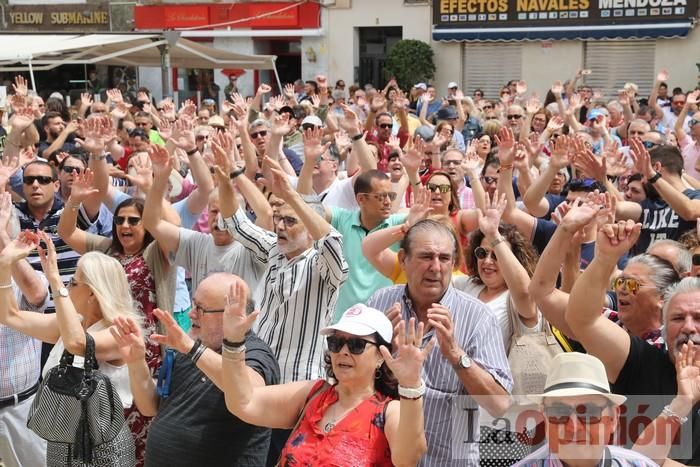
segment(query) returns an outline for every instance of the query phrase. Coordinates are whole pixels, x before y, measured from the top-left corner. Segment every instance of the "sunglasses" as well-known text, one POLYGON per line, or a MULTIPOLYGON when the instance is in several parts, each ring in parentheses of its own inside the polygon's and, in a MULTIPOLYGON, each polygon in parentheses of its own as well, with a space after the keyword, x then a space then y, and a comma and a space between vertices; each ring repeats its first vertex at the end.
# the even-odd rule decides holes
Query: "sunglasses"
POLYGON ((225 309, 206 309, 201 306, 195 302, 193 300, 193 307, 196 312, 200 315, 204 314, 217 313, 221 313, 225 312, 225 309))
POLYGON ((505 117, 509 120, 514 120, 521 119, 522 117, 522 115, 516 114, 512 115, 507 115, 507 117, 505 117))
POLYGON ((545 415, 550 423, 560 425, 566 424, 570 419, 572 415, 575 415, 578 421, 583 424, 597 424, 601 422, 603 418, 603 413, 610 405, 599 406, 592 404, 581 404, 574 407, 562 404, 555 404, 557 405, 547 406, 543 409, 545 415))
POLYGON ((320 128, 315 125, 308 123, 304 124, 302 124, 302 128, 304 131, 309 130, 313 130, 317 128, 320 128))
POLYGON ((489 116, 484 118, 487 120, 495 120, 499 118, 496 116, 489 116))
POLYGON ((624 291, 628 294, 634 295, 638 293, 641 288, 655 288, 655 285, 644 285, 637 280, 632 278, 618 277, 612 281, 612 287, 616 292, 624 291))
POLYGON ((692 118, 689 122, 689 127, 693 127, 695 125, 700 123, 700 120, 692 118))
POLYGON ((649 141, 643 141, 643 146, 647 149, 652 149, 658 146, 659 146, 659 144, 649 141))
POLYGON ((447 184, 440 184, 428 183, 427 188, 430 192, 434 192, 438 189, 440 193, 447 193, 451 191, 451 185, 447 184))
POLYGON ((289 216, 287 216, 273 215, 272 219, 273 221, 273 225, 277 225, 280 221, 282 221, 286 227, 290 228, 293 227, 299 223, 299 220, 293 217, 289 216))
POLYGON ((266 130, 262 130, 262 131, 251 133, 250 136, 251 139, 255 139, 259 137, 264 137, 266 136, 268 132, 266 130))
POLYGON ((203 141, 208 139, 210 137, 207 135, 198 135, 195 137, 196 141, 203 141))
POLYGON ((493 105, 490 104, 482 106, 483 110, 489 110, 494 108, 493 105))
POLYGON ((24 176, 23 179, 23 183, 26 185, 32 185, 36 181, 41 185, 47 185, 53 182, 55 182, 54 181, 53 177, 49 176, 24 176))
POLYGON ((116 225, 119 226, 123 225, 125 221, 131 226, 135 226, 139 224, 141 222, 141 218, 136 216, 114 216, 114 220, 116 225))
POLYGON ((382 201, 382 202, 388 199, 393 202, 397 197, 397 193, 393 192, 387 192, 383 193, 362 193, 370 197, 371 197, 378 201, 382 201))
POLYGON ((393 128, 393 124, 379 124, 378 126, 382 129, 388 129, 393 128))
POLYGON ((485 260, 486 258, 491 257, 493 261, 497 261, 497 259, 496 255, 493 250, 488 250, 480 246, 474 249, 474 254, 478 260, 485 260))
POLYGON ((62 169, 63 172, 69 174, 73 174, 75 171, 77 174, 81 174, 82 172, 82 168, 78 167, 64 165, 62 169))
POLYGON ((351 354, 358 355, 363 353, 368 343, 377 346, 379 345, 375 342, 369 341, 358 337, 346 338, 340 337, 335 335, 327 336, 327 345, 330 352, 337 353, 347 344, 348 350, 351 354))
POLYGON ((487 185, 493 184, 498 182, 498 178, 489 176, 483 176, 482 179, 487 185))
POLYGON ((700 266, 700 254, 693 254, 692 259, 692 264, 695 266, 700 266))

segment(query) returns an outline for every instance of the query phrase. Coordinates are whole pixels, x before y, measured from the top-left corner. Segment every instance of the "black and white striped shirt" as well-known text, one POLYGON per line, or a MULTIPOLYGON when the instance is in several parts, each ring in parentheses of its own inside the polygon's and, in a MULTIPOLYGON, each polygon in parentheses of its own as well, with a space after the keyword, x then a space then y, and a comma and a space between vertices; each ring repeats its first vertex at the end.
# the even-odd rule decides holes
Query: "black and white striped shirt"
MULTIPOLYGON (((479 464, 478 437, 479 425, 477 404, 468 394, 450 363, 441 354, 436 344, 423 365, 423 377, 427 390, 425 394, 424 407, 425 433, 429 450, 420 463, 422 467, 463 466, 473 466, 479 464)), ((450 285, 439 302, 451 311, 456 342, 476 364, 491 374, 500 385, 510 392, 513 382, 498 325, 494 314, 485 304, 450 285)), ((408 322, 411 317, 417 317, 407 293, 406 285, 397 285, 378 290, 368 301, 366 305, 385 312, 395 303, 401 303, 403 319, 408 322)), ((432 328, 424 337, 424 344, 435 334, 432 328)))
POLYGON ((347 277, 348 267, 343 255, 342 244, 342 235, 333 229, 324 237, 314 242, 313 247, 290 260, 277 249, 277 235, 257 226, 240 209, 233 217, 224 220, 227 227, 241 244, 268 266, 254 293, 256 304, 261 311, 255 330, 256 334, 269 345, 278 361, 281 372, 281 383, 326 377, 323 361, 324 343, 319 330, 330 323, 340 287, 347 277))

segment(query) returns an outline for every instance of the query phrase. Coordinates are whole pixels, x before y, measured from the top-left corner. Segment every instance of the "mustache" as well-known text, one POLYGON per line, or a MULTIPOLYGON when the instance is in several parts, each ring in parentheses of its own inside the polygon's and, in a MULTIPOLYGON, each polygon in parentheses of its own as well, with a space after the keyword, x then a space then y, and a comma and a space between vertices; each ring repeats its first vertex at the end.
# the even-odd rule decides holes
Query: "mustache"
POLYGON ((700 345, 700 334, 681 334, 675 339, 674 346, 675 350, 680 350, 683 344, 687 344, 690 340, 696 345, 700 345))

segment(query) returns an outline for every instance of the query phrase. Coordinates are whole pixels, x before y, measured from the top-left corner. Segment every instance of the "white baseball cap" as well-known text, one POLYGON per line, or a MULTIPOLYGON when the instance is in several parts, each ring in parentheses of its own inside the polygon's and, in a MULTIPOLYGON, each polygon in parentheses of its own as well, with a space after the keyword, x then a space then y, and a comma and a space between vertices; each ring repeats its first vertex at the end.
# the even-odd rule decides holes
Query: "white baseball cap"
POLYGON ((449 82, 447 86, 448 89, 457 88, 458 88, 458 84, 455 82, 449 82))
POLYGON ((339 331, 358 336, 366 336, 377 333, 385 343, 391 343, 393 335, 393 327, 391 321, 380 311, 362 304, 357 304, 345 311, 339 321, 334 325, 323 328, 320 332, 321 335, 330 335, 335 331, 339 331))
POLYGON ((315 115, 310 115, 305 117, 302 121, 301 125, 309 124, 314 126, 317 127, 323 127, 323 123, 319 117, 315 115))
POLYGON ((425 91, 426 89, 427 91, 427 85, 425 83, 421 82, 414 85, 414 88, 421 89, 425 91))

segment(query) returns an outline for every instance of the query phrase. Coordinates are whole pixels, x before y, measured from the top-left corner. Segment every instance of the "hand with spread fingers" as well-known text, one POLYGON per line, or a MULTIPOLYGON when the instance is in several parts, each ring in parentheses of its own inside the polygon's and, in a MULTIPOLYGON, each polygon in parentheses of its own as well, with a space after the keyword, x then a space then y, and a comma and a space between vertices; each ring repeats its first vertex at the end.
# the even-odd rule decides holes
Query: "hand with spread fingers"
POLYGON ((100 191, 94 187, 94 174, 90 168, 83 170, 83 173, 75 175, 75 179, 71 187, 70 199, 71 203, 81 203, 100 191))
POLYGON ((432 339, 422 348, 424 329, 424 323, 416 323, 416 318, 410 318, 407 328, 404 321, 402 319, 398 325, 398 335, 394 340, 394 357, 385 345, 380 346, 380 352, 390 370, 396 378, 400 386, 411 388, 420 387, 423 362, 427 359, 436 341, 432 339))
POLYGON ((194 344, 194 340, 184 332, 184 331, 177 323, 171 314, 156 307, 153 311, 156 317, 165 329, 165 334, 157 334, 155 333, 151 335, 151 340, 157 343, 171 348, 183 354, 189 352, 192 348, 194 344))
POLYGON ((237 281, 230 285, 229 292, 226 297, 226 304, 223 316, 223 334, 225 339, 230 342, 243 342, 247 333, 252 327, 260 312, 255 310, 249 314, 247 309, 248 299, 248 292, 246 284, 241 281, 237 281))
POLYGON ((145 343, 140 326, 132 317, 118 316, 113 319, 110 332, 117 343, 120 356, 123 361, 128 364, 140 361, 145 361, 145 354, 146 352, 145 343))
MULTIPOLYGON (((27 230, 20 233, 17 238, 6 245, 0 253, 0 264, 7 266, 15 263, 27 257, 29 253, 38 247, 40 238, 36 233, 27 230)), ((8 195, 8 193, 4 193, 3 196, 8 195)))

